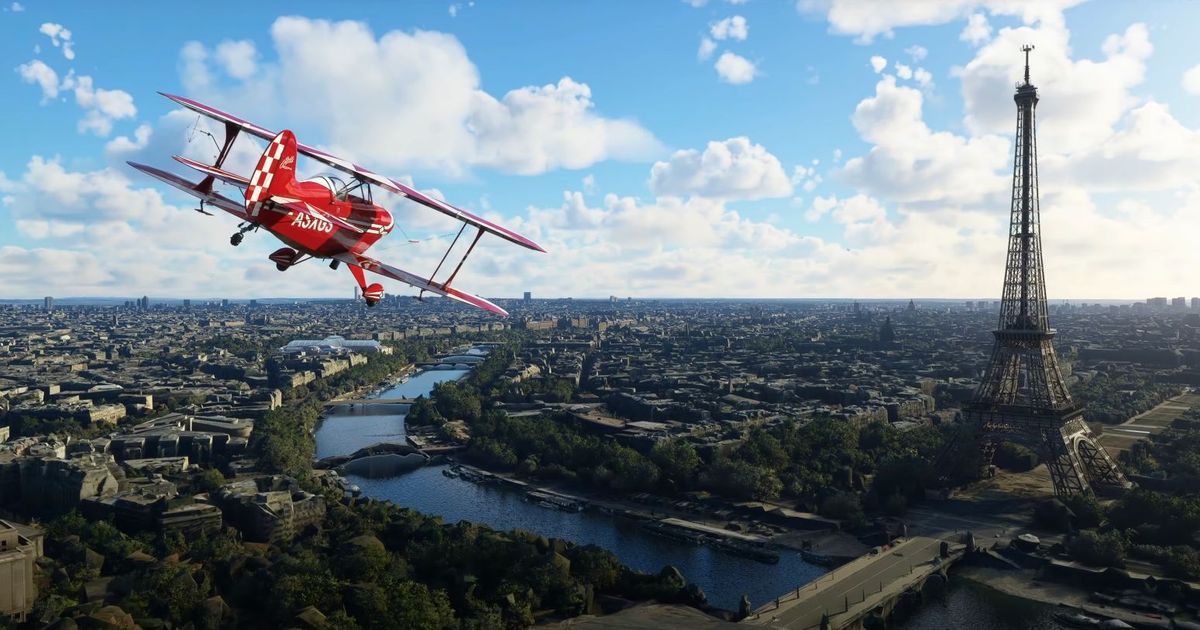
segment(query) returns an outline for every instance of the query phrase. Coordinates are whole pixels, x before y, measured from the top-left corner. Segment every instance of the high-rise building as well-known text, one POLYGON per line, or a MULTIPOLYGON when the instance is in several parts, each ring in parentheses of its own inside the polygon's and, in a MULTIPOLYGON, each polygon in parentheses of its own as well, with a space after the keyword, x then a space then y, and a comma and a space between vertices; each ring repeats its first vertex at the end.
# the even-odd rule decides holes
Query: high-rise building
POLYGON ((222 299, 221 302, 221 307, 224 308, 228 308, 230 303, 228 299, 222 299))
POLYGON ((143 296, 138 302, 138 308, 142 310, 149 310, 149 300, 148 296, 143 296))
POLYGON ((1039 99, 1036 87, 1030 82, 1028 56, 1033 46, 1024 46, 1026 58, 1024 82, 1018 85, 1014 98, 1018 110, 1009 244, 998 328, 994 332, 994 344, 989 366, 964 414, 982 441, 984 464, 988 464, 997 445, 1004 440, 1016 441, 1038 450, 1049 471, 1056 495, 1067 496, 1088 493, 1094 483, 1128 488, 1129 484, 1084 420, 1082 406, 1074 402, 1060 370, 1052 341, 1055 333, 1049 324, 1041 244, 1035 133, 1035 110, 1039 99))
POLYGON ((1200 310, 1200 297, 1193 297, 1190 302, 1192 310, 1200 310))
POLYGON ((186 309, 190 309, 192 305, 190 299, 184 299, 183 302, 183 308, 186 309))
POLYGON ((54 298, 51 296, 47 296, 43 298, 43 306, 45 311, 52 311, 54 307, 54 298))
POLYGON ((526 304, 527 303, 531 302, 532 298, 532 293, 528 291, 527 291, 523 293, 523 300, 526 304))
POLYGON ((1159 309, 1167 307, 1168 303, 1168 299, 1165 297, 1152 297, 1154 298, 1149 298, 1145 301, 1149 307, 1159 309))
POLYGON ((1171 305, 1173 309, 1187 309, 1187 299, 1184 297, 1177 297, 1172 299, 1172 303, 1171 305))

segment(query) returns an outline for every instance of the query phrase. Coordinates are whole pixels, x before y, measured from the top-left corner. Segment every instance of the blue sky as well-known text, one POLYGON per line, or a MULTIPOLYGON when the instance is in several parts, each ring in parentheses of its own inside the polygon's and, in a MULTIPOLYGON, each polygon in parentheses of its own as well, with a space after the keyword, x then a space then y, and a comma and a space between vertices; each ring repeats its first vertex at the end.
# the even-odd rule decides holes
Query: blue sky
MULTIPOLYGON (((0 296, 69 295, 253 296, 344 294, 350 276, 313 267, 279 275, 264 256, 278 245, 264 234, 235 251, 226 244, 235 222, 195 215, 187 198, 140 179, 122 164, 128 158, 179 168, 168 157, 178 151, 204 156, 206 139, 184 142, 191 122, 155 91, 187 94, 275 129, 291 127, 302 142, 325 146, 531 234, 552 250, 544 257, 492 242, 469 264, 460 285, 484 295, 668 296, 855 297, 991 297, 999 292, 1011 153, 1012 79, 1020 70, 1017 42, 1036 41, 1033 75, 1043 94, 1040 116, 1048 278, 1052 297, 1115 298, 1200 292, 1178 269, 1197 263, 1194 245, 1143 250, 1147 243, 1171 244, 1199 211, 1193 172, 1200 73, 1191 92, 1184 74, 1200 64, 1200 53, 1183 27, 1200 17, 1195 3, 1034 2, 1014 12, 1011 3, 965 0, 938 3, 800 2, 479 2, 255 3, 121 7, 91 3, 6 3, 0 18, 0 64, 10 69, 4 103, 8 140, 0 149, 0 296), (55 78, 37 83, 35 61, 55 78), (1179 146, 1163 151, 1155 132, 1179 146), (1103 242, 1115 230, 1129 241, 1103 242)), ((401 207, 406 229, 427 241, 412 247, 380 244, 376 256, 415 272, 431 271, 450 225, 401 207)))

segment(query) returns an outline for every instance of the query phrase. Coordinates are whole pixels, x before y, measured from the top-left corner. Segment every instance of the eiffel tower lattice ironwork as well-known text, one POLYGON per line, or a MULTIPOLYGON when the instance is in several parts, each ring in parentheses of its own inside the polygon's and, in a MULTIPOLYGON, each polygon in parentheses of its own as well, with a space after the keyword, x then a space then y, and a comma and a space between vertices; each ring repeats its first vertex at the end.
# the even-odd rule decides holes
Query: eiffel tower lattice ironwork
POLYGON ((1029 76, 1029 53, 1034 47, 1025 45, 1025 80, 1016 87, 1017 120, 1009 243, 1000 317, 990 363, 972 401, 965 407, 965 419, 976 427, 982 441, 984 465, 990 463, 996 444, 1007 439, 1037 450, 1049 469, 1056 495, 1067 496, 1091 491, 1093 483, 1129 487, 1116 464, 1095 439, 1083 418, 1083 408, 1074 402, 1063 379, 1052 342, 1055 332, 1049 326, 1041 247, 1035 129, 1035 111, 1039 95, 1029 76))

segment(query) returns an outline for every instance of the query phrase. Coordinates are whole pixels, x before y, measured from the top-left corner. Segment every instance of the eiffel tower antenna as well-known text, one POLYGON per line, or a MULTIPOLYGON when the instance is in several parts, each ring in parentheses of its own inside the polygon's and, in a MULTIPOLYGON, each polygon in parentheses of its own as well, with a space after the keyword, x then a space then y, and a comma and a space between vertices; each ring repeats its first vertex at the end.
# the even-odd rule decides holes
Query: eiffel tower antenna
POLYGON ((1003 287, 1001 311, 990 363, 972 401, 965 407, 965 418, 978 428, 984 451, 984 464, 989 464, 996 445, 1003 440, 1018 442, 1038 450, 1051 475, 1056 495, 1065 496, 1090 492, 1094 483, 1123 487, 1130 485, 1106 451, 1098 444, 1083 418, 1083 408, 1073 401, 1061 373, 1052 342, 1055 332, 1049 325, 1041 243, 1035 129, 1035 110, 1039 99, 1036 87, 1030 82, 1029 55, 1034 46, 1021 47, 1026 56, 1025 81, 1016 87, 1017 122, 1008 253, 1003 287))

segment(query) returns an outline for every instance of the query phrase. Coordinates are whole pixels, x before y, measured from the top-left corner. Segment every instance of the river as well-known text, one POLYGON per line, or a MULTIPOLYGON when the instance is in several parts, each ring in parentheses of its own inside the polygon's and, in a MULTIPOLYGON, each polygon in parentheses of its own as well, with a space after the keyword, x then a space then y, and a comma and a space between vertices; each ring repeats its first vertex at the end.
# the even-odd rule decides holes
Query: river
POLYGON ((966 580, 958 579, 951 573, 950 586, 944 594, 928 598, 923 605, 912 617, 895 627, 907 630, 954 630, 964 628, 975 630, 1065 630, 1069 627, 1053 619, 1055 607, 1007 595, 966 580))
MULTIPOLYGON (((780 563, 772 565, 717 551, 709 547, 688 545, 652 535, 629 521, 596 512, 569 513, 546 509, 525 501, 520 493, 492 486, 475 484, 441 474, 445 466, 428 466, 394 478, 371 479, 348 475, 347 479, 361 488, 365 496, 389 500, 399 505, 442 517, 447 523, 465 520, 489 525, 498 530, 521 529, 582 544, 594 544, 613 552, 628 566, 646 572, 655 572, 671 564, 703 589, 712 605, 736 611, 742 593, 748 594, 754 608, 824 573, 826 569, 804 562, 795 552, 780 552, 780 563)), ((327 413, 316 434, 318 457, 353 453, 356 449, 380 442, 405 442, 404 406, 356 406, 336 406, 327 413)), ((416 374, 407 381, 375 395, 382 398, 414 398, 428 393, 436 383, 463 377, 467 370, 434 370, 416 374)))
MULTIPOLYGON (((673 565, 705 591, 711 604, 735 612, 742 594, 747 594, 755 608, 823 574, 826 569, 804 562, 797 553, 781 552, 779 564, 771 565, 717 551, 705 546, 693 546, 655 536, 626 520, 594 512, 570 513, 546 509, 525 501, 520 493, 488 485, 479 485, 441 474, 445 466, 427 466, 394 478, 372 479, 348 475, 348 479, 362 489, 364 495, 442 517, 445 522, 469 521, 486 524, 498 530, 521 529, 582 544, 594 544, 613 552, 628 566, 646 572, 656 572, 666 565, 673 565)), ((954 580, 945 595, 935 598, 899 627, 909 630, 939 630, 957 628, 980 630, 1055 630, 1063 627, 1052 620, 1052 608, 1009 597, 961 580, 954 580)), ((405 442, 404 406, 336 406, 327 413, 316 433, 317 457, 346 454, 378 442, 405 442)), ((380 398, 412 398, 429 393, 435 384, 464 377, 468 370, 432 370, 415 374, 404 382, 373 395, 380 398)))

